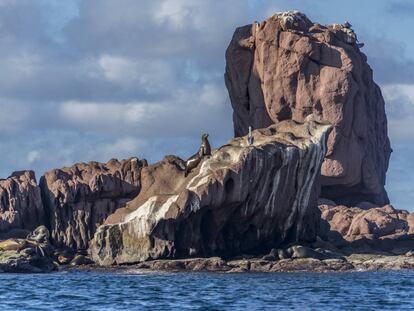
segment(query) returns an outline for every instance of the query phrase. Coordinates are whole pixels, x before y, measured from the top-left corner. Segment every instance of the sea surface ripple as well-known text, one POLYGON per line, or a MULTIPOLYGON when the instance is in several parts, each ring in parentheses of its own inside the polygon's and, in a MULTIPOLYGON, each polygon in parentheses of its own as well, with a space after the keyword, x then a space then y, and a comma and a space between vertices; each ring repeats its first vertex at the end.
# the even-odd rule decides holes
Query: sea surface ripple
POLYGON ((362 272, 340 273, 246 273, 236 274, 214 273, 182 273, 92 272, 79 271, 74 272, 43 274, 0 274, 0 311, 13 310, 414 310, 414 271, 362 272))

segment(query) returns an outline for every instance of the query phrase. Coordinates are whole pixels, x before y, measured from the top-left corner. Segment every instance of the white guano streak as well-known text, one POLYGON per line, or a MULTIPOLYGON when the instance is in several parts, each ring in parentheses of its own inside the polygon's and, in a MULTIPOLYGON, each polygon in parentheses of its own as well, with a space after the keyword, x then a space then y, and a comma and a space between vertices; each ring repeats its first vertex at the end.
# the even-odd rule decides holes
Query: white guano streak
POLYGON ((151 197, 143 204, 139 207, 133 212, 126 216, 125 221, 119 224, 120 225, 132 222, 136 223, 135 231, 139 236, 149 234, 153 228, 154 225, 158 223, 162 218, 163 220, 171 205, 177 201, 179 195, 170 196, 155 212, 155 210, 158 197, 156 196, 151 197))

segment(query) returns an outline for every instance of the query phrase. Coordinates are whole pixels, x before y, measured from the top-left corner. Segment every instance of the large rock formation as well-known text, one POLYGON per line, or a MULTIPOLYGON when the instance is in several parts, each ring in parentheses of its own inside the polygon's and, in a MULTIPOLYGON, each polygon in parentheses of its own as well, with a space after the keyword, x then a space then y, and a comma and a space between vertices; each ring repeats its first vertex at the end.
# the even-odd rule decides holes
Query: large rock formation
POLYGON ((249 126, 260 129, 287 119, 302 122, 310 113, 317 118, 331 122, 334 127, 328 139, 328 150, 322 168, 322 195, 345 204, 350 204, 365 200, 381 204, 389 203, 384 189, 385 179, 391 149, 387 135, 387 122, 384 110, 384 101, 379 88, 373 81, 372 71, 367 62, 366 56, 361 52, 354 33, 349 25, 332 25, 324 26, 312 22, 303 14, 296 12, 278 13, 263 22, 237 28, 225 55, 227 60, 225 79, 234 111, 234 128, 236 136, 246 135, 249 126))
POLYGON ((147 165, 145 160, 140 161, 136 157, 124 161, 112 160, 106 163, 91 162, 87 164, 81 163, 68 167, 47 172, 40 180, 40 186, 42 190, 43 201, 47 212, 47 225, 51 231, 51 239, 55 246, 60 247, 66 246, 75 249, 86 249, 90 240, 95 232, 96 227, 103 223, 106 217, 124 205, 138 194, 140 187, 140 172, 142 167, 147 165))
POLYGON ((30 171, 22 171, 20 172, 14 172, 9 178, 0 181, 0 235, 11 231, 24 230, 28 232, 32 230, 45 221, 45 213, 41 198, 41 193, 36 181, 34 172, 30 171))
POLYGON ((104 265, 130 263, 151 259, 217 255, 226 257, 249 252, 263 251, 284 243, 311 240, 315 238, 320 215, 315 201, 319 193, 318 183, 320 166, 325 155, 326 135, 330 125, 322 124, 310 120, 301 125, 293 121, 287 121, 253 132, 253 144, 249 145, 247 137, 236 138, 213 152, 211 157, 206 158, 185 178, 182 160, 170 155, 160 162, 141 169, 141 193, 124 208, 119 209, 107 219, 104 225, 98 228, 90 247, 94 261, 104 265))

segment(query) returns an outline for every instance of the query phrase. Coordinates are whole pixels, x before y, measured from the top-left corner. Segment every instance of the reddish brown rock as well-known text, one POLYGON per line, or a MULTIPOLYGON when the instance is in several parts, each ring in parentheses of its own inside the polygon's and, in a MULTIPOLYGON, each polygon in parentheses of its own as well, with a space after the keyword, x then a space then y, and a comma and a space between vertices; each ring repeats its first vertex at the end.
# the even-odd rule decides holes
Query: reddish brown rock
POLYGON ((225 79, 234 111, 233 115, 235 136, 246 135, 249 126, 260 129, 287 119, 302 122, 310 113, 318 119, 327 120, 335 126, 328 139, 328 151, 322 167, 322 192, 323 196, 345 204, 354 204, 361 201, 370 201, 380 205, 389 203, 384 189, 385 179, 391 149, 387 135, 387 123, 384 107, 384 102, 380 89, 373 80, 372 70, 367 63, 367 58, 360 50, 356 42, 356 34, 350 29, 341 25, 332 25, 324 26, 312 22, 303 14, 296 12, 290 12, 275 15, 262 22, 237 28, 226 52, 226 68, 225 79))
POLYGON ((8 231, 20 229, 31 231, 44 222, 45 216, 44 208, 43 208, 40 189, 36 182, 34 171, 22 171, 20 172, 14 172, 9 178, 0 181, 0 233, 8 232, 8 231))
POLYGON ((177 157, 169 156, 160 162, 142 169, 140 194, 124 208, 119 209, 105 221, 105 224, 98 228, 90 247, 94 262, 105 265, 132 263, 150 259, 177 258, 200 256, 233 256, 249 252, 263 251, 284 243, 315 240, 319 219, 319 212, 316 206, 316 200, 319 193, 319 171, 325 152, 325 146, 329 125, 307 120, 306 124, 299 124, 293 121, 286 121, 265 129, 253 131, 251 145, 246 137, 235 138, 227 144, 212 152, 212 156, 205 158, 187 177, 182 167, 183 161, 177 157))
POLYGON ((146 165, 146 160, 131 159, 119 161, 114 159, 106 163, 93 162, 76 164, 72 166, 47 172, 40 181, 44 203, 48 214, 48 226, 51 230, 51 239, 57 247, 68 247, 76 249, 87 249, 89 241, 93 236, 97 227, 112 213, 117 209, 123 206, 138 194, 140 187, 140 172, 142 167, 146 165))
POLYGON ((407 223, 409 227, 409 233, 413 233, 414 235, 414 213, 410 213, 407 217, 407 223))
POLYGON ((321 213, 321 218, 329 223, 330 231, 336 232, 344 239, 348 241, 352 241, 364 238, 374 238, 376 239, 392 235, 412 233, 414 230, 412 220, 414 217, 414 213, 410 213, 404 210, 398 210, 390 205, 386 205, 382 207, 371 208, 366 210, 356 207, 339 206, 323 204, 319 206, 321 213))

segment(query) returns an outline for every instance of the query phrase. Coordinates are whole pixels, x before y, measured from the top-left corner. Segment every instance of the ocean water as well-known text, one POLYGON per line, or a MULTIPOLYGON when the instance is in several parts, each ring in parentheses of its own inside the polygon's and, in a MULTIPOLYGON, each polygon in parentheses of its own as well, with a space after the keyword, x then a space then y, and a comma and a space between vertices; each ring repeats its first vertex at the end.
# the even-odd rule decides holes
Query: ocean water
POLYGON ((273 274, 255 273, 232 274, 218 273, 155 273, 75 272, 44 274, 40 275, 34 274, 0 274, 0 310, 133 310, 414 310, 414 271, 400 271, 396 272, 309 273, 277 273, 273 274))

